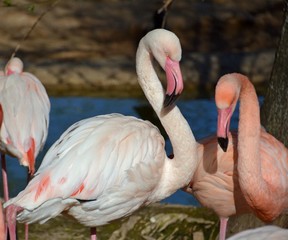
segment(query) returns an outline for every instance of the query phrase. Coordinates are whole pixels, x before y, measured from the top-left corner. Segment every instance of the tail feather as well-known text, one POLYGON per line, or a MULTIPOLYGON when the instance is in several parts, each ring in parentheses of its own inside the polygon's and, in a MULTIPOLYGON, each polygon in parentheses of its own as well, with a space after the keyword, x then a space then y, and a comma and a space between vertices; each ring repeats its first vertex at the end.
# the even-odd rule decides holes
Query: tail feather
POLYGON ((17 220, 20 222, 27 223, 31 223, 38 222, 41 224, 45 223, 48 220, 57 216, 66 210, 73 206, 75 206, 80 203, 77 200, 73 199, 66 199, 64 200, 60 198, 56 198, 45 202, 43 204, 36 208, 32 210, 25 209, 20 213, 17 216, 17 220))
POLYGON ((35 170, 35 142, 34 138, 31 138, 31 145, 28 151, 26 152, 27 156, 28 162, 29 173, 32 175, 34 174, 35 170))
MULTIPOLYGON (((113 220, 121 218, 127 216, 131 214, 143 205, 146 204, 144 199, 140 199, 136 197, 128 200, 124 198, 120 199, 118 198, 116 202, 111 199, 113 203, 103 206, 103 201, 96 200, 83 203, 80 205, 69 209, 68 214, 72 216, 76 219, 82 224, 86 226, 91 227, 103 225, 108 223, 113 220)), ((107 198, 106 201, 110 201, 107 198)))

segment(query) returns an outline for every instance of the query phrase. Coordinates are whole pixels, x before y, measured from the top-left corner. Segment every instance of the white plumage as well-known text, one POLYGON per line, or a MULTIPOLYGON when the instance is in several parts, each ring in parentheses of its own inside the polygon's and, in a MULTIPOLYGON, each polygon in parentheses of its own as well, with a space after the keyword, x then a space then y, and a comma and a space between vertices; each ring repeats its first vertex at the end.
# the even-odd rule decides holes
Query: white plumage
POLYGON ((160 181, 165 157, 163 153, 164 140, 157 128, 147 121, 118 114, 110 114, 91 118, 80 121, 68 128, 49 150, 44 158, 43 163, 26 189, 10 202, 26 208, 17 218, 21 221, 30 222, 38 221, 45 222, 53 216, 55 210, 59 215, 59 209, 65 210, 72 206, 81 206, 67 212, 75 217, 82 223, 88 226, 95 226, 104 224, 113 219, 117 214, 114 209, 116 205, 120 216, 129 214, 144 203, 148 203, 155 200, 151 195, 155 189, 155 183, 160 181), (42 205, 45 201, 48 206, 47 215, 43 214, 42 205), (93 215, 93 222, 85 220, 88 215, 93 215), (41 219, 35 217, 41 210, 41 219), (68 198, 72 198, 76 201, 64 201, 68 198), (91 201, 84 203, 80 200, 91 201))
POLYGON ((34 173, 34 160, 45 143, 48 132, 50 105, 49 99, 45 89, 41 82, 33 75, 23 71, 23 62, 18 58, 13 58, 8 63, 4 72, 0 73, 0 99, 1 111, 3 115, 3 121, 1 122, 0 141, 0 151, 3 153, 8 154, 19 159, 20 164, 29 167, 29 172, 34 173), (30 148, 33 156, 29 156, 28 152, 30 148))
POLYGON ((16 219, 23 222, 44 222, 64 211, 86 226, 95 227, 130 214, 142 206, 165 198, 189 183, 197 166, 196 142, 189 125, 182 115, 180 111, 173 103, 175 99, 182 91, 183 85, 179 62, 181 58, 181 48, 179 40, 175 34, 163 29, 158 29, 150 32, 140 41, 136 57, 136 66, 139 82, 148 100, 154 109, 167 133, 172 144, 175 159, 169 159, 165 153, 164 140, 158 129, 149 122, 118 114, 105 115, 83 120, 71 126, 54 144, 47 153, 35 177, 19 195, 8 202, 5 207, 13 204, 22 208, 16 219), (165 95, 161 84, 152 65, 152 55, 166 72, 167 79, 166 108, 163 107, 165 95))

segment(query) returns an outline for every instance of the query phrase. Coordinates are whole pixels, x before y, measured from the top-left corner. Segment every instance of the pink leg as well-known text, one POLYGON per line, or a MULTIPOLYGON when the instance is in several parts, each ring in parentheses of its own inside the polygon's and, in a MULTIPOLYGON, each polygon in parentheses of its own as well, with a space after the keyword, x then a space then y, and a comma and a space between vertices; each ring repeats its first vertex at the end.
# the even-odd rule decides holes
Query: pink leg
POLYGON ((3 211, 2 204, 2 203, 0 200, 0 240, 4 240, 8 239, 6 237, 6 230, 3 211))
POLYGON ((90 230, 90 232, 91 240, 97 240, 96 231, 96 227, 92 227, 90 230))
POLYGON ((226 238, 226 233, 227 223, 229 218, 226 218, 220 217, 220 229, 219 240, 225 240, 226 238))
POLYGON ((25 240, 28 240, 29 236, 29 224, 25 223, 25 240))
MULTIPOLYGON (((25 223, 25 240, 28 240, 29 238, 29 224, 27 223, 25 223)), ((29 172, 28 170, 27 177, 27 185, 29 183, 33 176, 29 173, 29 172)))
MULTIPOLYGON (((9 199, 8 181, 7 173, 6 164, 5 154, 1 153, 1 158, 2 174, 3 188, 4 198, 4 202, 8 201, 9 199)), ((8 233, 8 230, 5 222, 4 220, 5 233, 6 237, 8 233)))
POLYGON ((6 208, 6 218, 9 234, 10 240, 16 240, 16 216, 18 211, 22 209, 21 208, 13 205, 11 205, 6 208))
POLYGON ((4 196, 4 200, 5 202, 9 200, 9 196, 8 183, 7 173, 6 164, 5 154, 1 153, 1 157, 2 171, 3 186, 4 196))

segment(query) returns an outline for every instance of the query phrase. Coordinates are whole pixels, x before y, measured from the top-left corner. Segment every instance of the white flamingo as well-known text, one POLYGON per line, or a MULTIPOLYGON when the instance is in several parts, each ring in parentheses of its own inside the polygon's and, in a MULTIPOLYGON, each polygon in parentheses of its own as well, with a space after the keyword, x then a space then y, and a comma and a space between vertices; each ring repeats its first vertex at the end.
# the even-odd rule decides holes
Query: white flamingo
MULTIPOLYGON (((35 168, 35 160, 38 154, 43 147, 47 138, 49 122, 50 102, 46 91, 40 80, 36 78, 33 74, 27 72, 23 72, 23 62, 18 58, 14 56, 7 64, 4 71, 0 71, 0 145, 2 172, 4 195, 5 202, 9 199, 8 182, 5 153, 18 159, 20 164, 28 167, 29 171, 29 178, 34 174, 35 168)), ((28 227, 26 224, 26 239, 28 235, 28 227)), ((14 230, 9 230, 10 232, 14 230)))
MULTIPOLYGON (((174 193, 178 189, 187 185, 191 179, 197 165, 197 145, 190 127, 178 108, 173 102, 183 89, 183 83, 179 63, 181 56, 181 48, 179 40, 175 34, 163 29, 157 29, 150 32, 140 41, 136 57, 136 66, 139 82, 148 100, 154 109, 166 131, 171 141, 174 153, 174 159, 168 158, 164 148, 165 142, 158 129, 149 122, 132 117, 114 114, 99 116, 83 120, 76 123, 66 130, 47 152, 39 169, 30 183, 18 196, 10 200, 4 207, 10 206, 11 211, 21 208, 17 218, 21 222, 38 222, 43 223, 64 211, 86 226, 94 228, 114 220, 131 214, 140 207, 163 199, 174 193), (153 56, 165 71, 167 79, 167 87, 166 98, 160 81, 153 67, 152 58, 153 56)), ((96 230, 91 233, 91 239, 96 239, 96 230)))

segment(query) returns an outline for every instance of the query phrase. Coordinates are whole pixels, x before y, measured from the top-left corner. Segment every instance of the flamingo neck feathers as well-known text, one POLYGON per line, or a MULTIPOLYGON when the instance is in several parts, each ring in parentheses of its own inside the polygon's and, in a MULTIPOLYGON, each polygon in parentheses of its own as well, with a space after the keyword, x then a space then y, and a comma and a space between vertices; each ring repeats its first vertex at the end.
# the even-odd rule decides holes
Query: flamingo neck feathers
POLYGON ((197 151, 197 144, 189 125, 177 106, 173 105, 167 109, 163 109, 163 104, 165 95, 164 90, 153 66, 152 59, 152 54, 148 51, 148 47, 141 40, 136 55, 136 67, 139 83, 146 97, 156 113, 168 135, 172 145, 174 156, 173 160, 166 157, 161 181, 159 183, 158 194, 162 196, 168 196, 176 190, 185 186, 189 183, 195 171, 198 164, 197 151))
POLYGON ((240 185, 246 200, 255 210, 256 215, 260 216, 262 219, 266 213, 261 213, 262 205, 272 201, 269 200, 272 196, 268 185, 262 176, 260 150, 260 136, 261 132, 260 115, 260 110, 257 96, 254 88, 250 81, 245 76, 238 76, 241 86, 240 94, 239 98, 240 102, 240 109, 238 137, 238 165, 239 183, 240 185))

